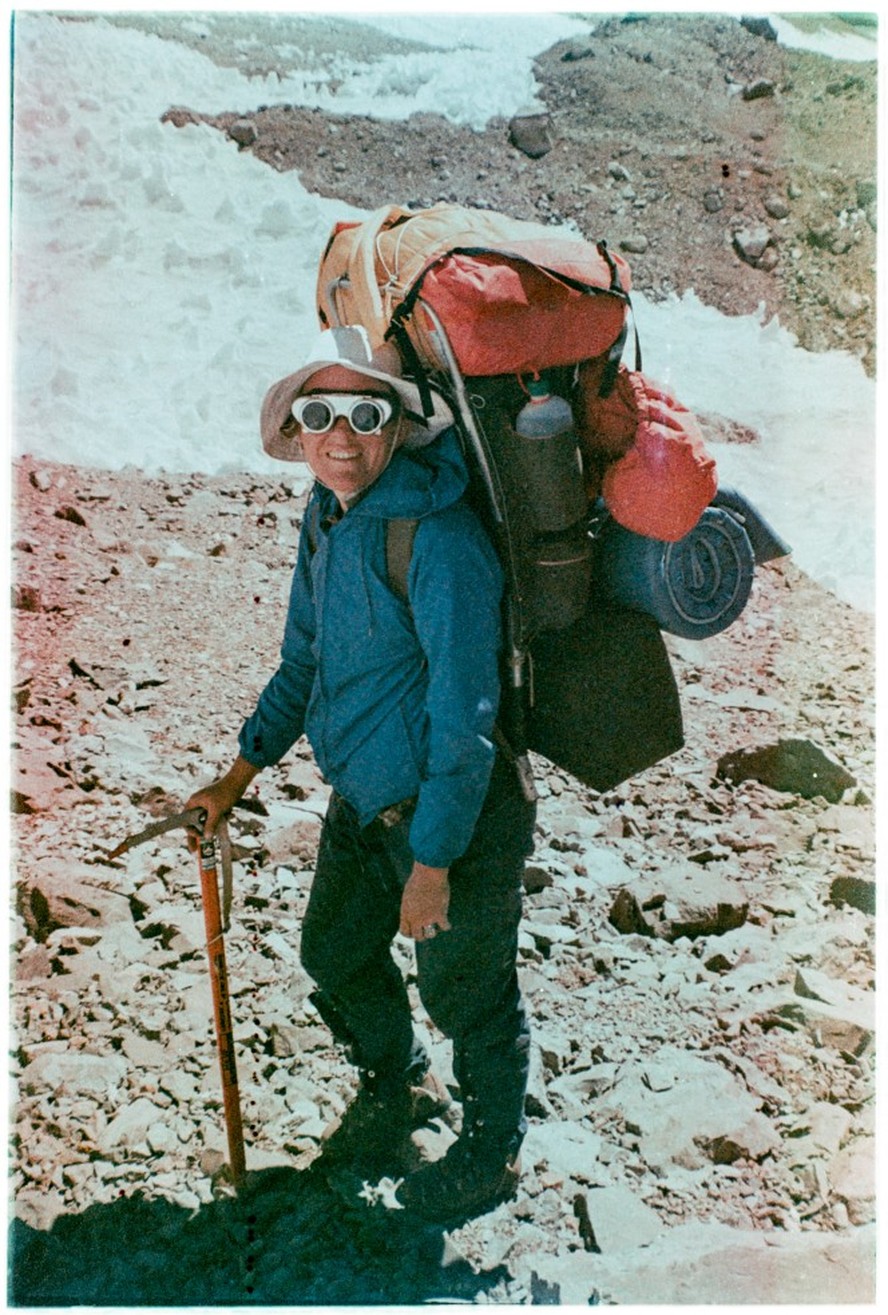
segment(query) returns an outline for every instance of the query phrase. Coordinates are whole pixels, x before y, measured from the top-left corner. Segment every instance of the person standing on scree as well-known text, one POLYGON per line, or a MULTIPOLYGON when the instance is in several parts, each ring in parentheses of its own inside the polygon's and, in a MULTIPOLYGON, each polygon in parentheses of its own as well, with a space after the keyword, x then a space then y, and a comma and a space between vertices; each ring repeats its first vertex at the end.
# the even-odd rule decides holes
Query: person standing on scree
POLYGON ((430 1071, 428 1055, 413 1029, 405 982, 390 952, 396 932, 415 940, 419 992, 430 1018, 453 1044, 453 1067, 463 1107, 462 1130, 443 1158, 410 1171, 397 1191, 400 1204, 432 1222, 487 1208, 512 1195, 517 1184, 529 1055, 529 1029, 517 979, 517 941, 524 861, 532 848, 535 808, 523 795, 516 767, 492 743, 499 693, 498 661, 502 575, 493 547, 464 498, 467 476, 451 415, 437 396, 434 416, 423 421, 417 387, 403 376, 398 352, 389 344, 373 352, 364 329, 348 327, 324 331, 303 366, 268 390, 260 415, 263 446, 275 458, 306 461, 316 480, 304 517, 279 666, 240 733, 238 757, 226 775, 192 795, 187 806, 205 808, 208 837, 262 768, 278 762, 304 731, 331 792, 301 937, 302 964, 318 986, 311 999, 360 1071, 360 1090, 322 1153, 391 1166, 390 1153, 416 1127, 450 1103, 446 1090, 430 1071), (389 577, 387 521, 415 521, 404 601, 389 577))

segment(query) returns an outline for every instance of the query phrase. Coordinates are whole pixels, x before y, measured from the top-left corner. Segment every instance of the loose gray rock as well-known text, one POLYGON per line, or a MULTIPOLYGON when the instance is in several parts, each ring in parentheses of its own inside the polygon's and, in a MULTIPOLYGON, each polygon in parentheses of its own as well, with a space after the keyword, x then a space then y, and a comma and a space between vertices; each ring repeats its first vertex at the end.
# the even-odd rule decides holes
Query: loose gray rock
POLYGON ((548 1091, 562 1111, 579 1120, 585 1116, 596 1099, 614 1087, 619 1067, 614 1064, 602 1064, 574 1073, 567 1074, 549 1083, 548 1091))
POLYGON ((763 205, 766 212, 771 218, 778 219, 786 218, 790 212, 790 208, 788 202, 781 196, 774 194, 769 194, 764 200, 763 205))
POLYGON ((33 487, 42 492, 46 492, 51 488, 53 483, 51 474, 46 470, 37 468, 31 471, 29 475, 29 481, 33 487))
POLYGON ((75 507, 69 504, 65 504, 56 509, 54 513, 55 518, 65 521, 80 527, 85 527, 87 523, 81 512, 75 507))
POLYGON ((20 1089, 26 1093, 63 1092, 89 1093, 103 1095, 116 1089, 125 1076, 127 1069, 126 1061, 118 1055, 102 1055, 79 1052, 41 1054, 25 1067, 19 1078, 20 1089))
POLYGON ((736 1228, 716 1221, 692 1221, 667 1230, 647 1247, 628 1254, 574 1256, 569 1274, 561 1258, 540 1257, 534 1261, 541 1279, 555 1274, 562 1279, 561 1302, 587 1304, 590 1292, 606 1293, 610 1304, 647 1306, 653 1293, 670 1293, 670 1302, 686 1305, 761 1304, 764 1293, 768 1303, 809 1305, 813 1302, 831 1304, 871 1304, 874 1300, 872 1277, 876 1234, 873 1224, 843 1234, 793 1233, 736 1228))
POLYGON ((871 1002, 871 994, 809 967, 805 966, 798 969, 795 976, 794 989, 797 995, 841 1008, 845 1006, 865 1006, 871 1002))
POLYGON ((809 1112, 810 1128, 809 1137, 815 1146, 832 1154, 836 1154, 845 1140, 852 1125, 852 1115, 841 1106, 825 1101, 819 1101, 814 1104, 809 1112))
POLYGON ((122 1048, 123 1052, 137 1070, 143 1072, 148 1069, 162 1069, 168 1061, 165 1048, 159 1041, 153 1041, 134 1033, 129 1033, 123 1040, 122 1048))
POLYGON ((742 97, 745 101, 749 101, 774 96, 776 89, 774 83, 768 79, 758 79, 745 85, 742 90, 742 97))
POLYGON ((838 802, 845 791, 857 784, 856 778, 834 757, 808 739, 787 738, 765 746, 741 750, 724 755, 718 760, 717 773, 720 778, 736 783, 745 780, 756 780, 778 791, 798 794, 805 798, 823 797, 830 802, 838 802))
MULTIPOLYGON (((66 774, 61 763, 50 751, 27 748, 20 748, 13 760, 10 785, 11 809, 13 814, 30 815, 48 812, 71 803, 81 793, 66 774)), ((28 607, 24 610, 40 610, 28 607)))
POLYGON ((196 112, 186 107, 170 107, 161 117, 161 122, 170 122, 175 127, 179 128, 192 124, 200 124, 202 121, 201 116, 196 112))
POLYGON ((566 1179, 576 1175, 588 1179, 594 1179, 596 1172, 595 1165, 603 1144, 603 1138, 578 1120, 560 1120, 552 1118, 530 1128, 522 1146, 522 1158, 525 1163, 540 1170, 546 1169, 563 1174, 566 1179))
POLYGON ((63 1194, 59 1191, 49 1191, 44 1187, 25 1187, 16 1194, 16 1214, 26 1225, 40 1233, 47 1233, 59 1217, 67 1213, 63 1194))
POLYGON ((241 147, 248 147, 254 144, 259 136, 252 119, 243 118, 235 121, 228 129, 228 136, 241 147))
POLYGON ((628 1129, 638 1135, 641 1151, 648 1164, 664 1166, 672 1162, 687 1168, 701 1168, 709 1157, 708 1146, 717 1139, 730 1136, 743 1127, 757 1112, 758 1103, 740 1083, 720 1065, 667 1045, 657 1055, 658 1063, 672 1067, 675 1081, 671 1087, 652 1091, 642 1079, 643 1066, 627 1064, 613 1090, 602 1099, 600 1108, 620 1113, 628 1129))
POLYGON ((14 972, 16 981, 22 983, 31 981, 35 982, 47 978, 51 973, 52 958, 45 946, 39 945, 29 951, 22 952, 17 959, 14 972))
POLYGON ((623 935, 637 935, 651 936, 655 934, 652 922, 646 918, 636 897, 627 888, 618 892, 611 907, 608 920, 623 935))
POLYGON ((745 263, 757 267, 771 241, 771 234, 765 226, 761 225, 754 228, 747 228, 739 230, 733 237, 733 245, 736 252, 745 263))
POLYGON ((168 1154, 178 1149, 179 1141, 175 1132, 168 1124, 156 1123, 147 1129, 146 1138, 148 1146, 152 1153, 159 1154, 168 1154))
POLYGON ((550 134, 550 120, 547 112, 529 111, 515 114, 509 122, 509 139, 512 145, 526 155, 534 159, 543 157, 551 150, 553 145, 550 134))
POLYGON ((817 1047, 826 1047, 847 1055, 861 1056, 871 1049, 874 1038, 874 1002, 870 1000, 834 1005, 797 996, 776 1005, 770 1012, 772 1017, 796 1023, 807 1031, 817 1047))
POLYGON ((21 583, 17 583, 12 586, 12 608, 26 612, 37 613, 44 609, 40 590, 34 586, 21 583))
POLYGON ((653 877, 638 879, 634 886, 619 891, 611 909, 610 922, 624 934, 638 933, 674 941, 682 937, 694 938, 728 932, 744 925, 749 907, 743 891, 736 884, 708 873, 701 875, 668 870, 653 877))
POLYGON ((299 820, 281 829, 267 835, 264 840, 264 848, 271 863, 287 864, 294 867, 313 867, 317 856, 317 851, 321 828, 321 822, 317 817, 304 814, 299 820))
POLYGON ((844 319, 855 319, 868 309, 869 299, 857 290, 843 287, 839 292, 833 302, 833 307, 837 315, 844 319))
MULTIPOLYGON (((196 1078, 193 1074, 180 1069, 173 1069, 164 1073, 159 1080, 160 1089, 170 1095, 178 1105, 186 1105, 197 1095, 198 1083, 196 1078)), ((169 1062, 169 1057, 167 1057, 167 1065, 169 1062)))
POLYGON ((55 860, 44 864, 19 889, 18 908, 32 936, 39 942, 44 942, 53 930, 64 928, 106 927, 114 923, 132 923, 132 915, 128 899, 121 895, 87 884, 81 877, 82 868, 55 860))
POLYGON ((605 1255, 647 1246, 666 1230, 662 1217, 629 1189, 622 1186, 592 1188, 575 1202, 575 1210, 589 1229, 587 1247, 605 1255))
POLYGON ((714 1164, 732 1164, 739 1160, 760 1161, 778 1152, 782 1145, 781 1139, 775 1131, 767 1118, 760 1114, 755 1113, 735 1129, 709 1140, 705 1146, 714 1164))
POLYGON ((871 1223, 875 1217, 875 1179, 876 1149, 874 1138, 861 1138, 854 1141, 835 1156, 828 1168, 828 1175, 831 1191, 846 1207, 850 1222, 857 1226, 871 1223))
POLYGON ((99 1140, 99 1149, 105 1154, 122 1147, 135 1147, 147 1141, 149 1132, 163 1122, 162 1111, 149 1099, 142 1097, 137 1099, 120 1111, 104 1130, 99 1140))
POLYGON ((535 864, 528 863, 525 867, 523 881, 526 895, 538 894, 554 885, 554 877, 550 871, 535 864))
POLYGON ((152 908, 146 917, 139 924, 140 933, 146 937, 158 937, 164 946, 172 949, 181 955, 190 955, 204 947, 206 939, 205 924, 203 913, 189 904, 176 905, 165 903, 152 908))

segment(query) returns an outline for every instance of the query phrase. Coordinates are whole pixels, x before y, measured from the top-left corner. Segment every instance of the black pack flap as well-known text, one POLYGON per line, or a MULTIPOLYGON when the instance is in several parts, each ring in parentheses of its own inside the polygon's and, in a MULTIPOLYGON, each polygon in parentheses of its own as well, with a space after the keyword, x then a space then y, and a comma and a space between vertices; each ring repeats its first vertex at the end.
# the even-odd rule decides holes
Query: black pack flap
POLYGON ((532 643, 533 701, 527 724, 527 746, 596 791, 607 790, 680 749, 684 744, 681 708, 675 679, 663 638, 654 619, 641 613, 618 608, 592 609, 570 628, 540 633, 532 643))

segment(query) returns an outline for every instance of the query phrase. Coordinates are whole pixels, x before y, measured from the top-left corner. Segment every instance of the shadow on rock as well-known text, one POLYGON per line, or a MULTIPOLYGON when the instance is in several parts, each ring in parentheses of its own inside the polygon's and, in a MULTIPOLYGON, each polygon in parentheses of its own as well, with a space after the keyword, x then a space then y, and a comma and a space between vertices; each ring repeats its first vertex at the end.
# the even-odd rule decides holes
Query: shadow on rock
POLYGON ((424 1226, 398 1212, 343 1202, 321 1175, 284 1168, 251 1173, 237 1198, 219 1199, 193 1213, 165 1200, 134 1195, 58 1218, 49 1231, 37 1231, 16 1218, 11 1225, 9 1244, 9 1304, 19 1306, 88 1305, 92 1306, 251 1304, 406 1305, 445 1300, 472 1301, 510 1278, 505 1267, 477 1273, 463 1257, 453 1255, 441 1229, 424 1226))

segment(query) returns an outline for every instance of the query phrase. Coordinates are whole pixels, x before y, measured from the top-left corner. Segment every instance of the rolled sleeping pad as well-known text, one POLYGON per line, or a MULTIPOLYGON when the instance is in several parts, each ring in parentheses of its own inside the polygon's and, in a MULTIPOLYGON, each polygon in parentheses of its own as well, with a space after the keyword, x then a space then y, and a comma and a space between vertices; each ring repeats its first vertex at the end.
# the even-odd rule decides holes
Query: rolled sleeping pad
POLYGON ((712 501, 713 506, 724 508, 743 526, 752 546, 756 564, 760 565, 790 554, 791 548, 773 529, 761 514, 742 493, 730 486, 719 486, 716 494, 712 501))
POLYGON ((607 518, 596 537, 593 570, 593 592, 597 602, 614 603, 652 615, 662 630, 687 639, 703 639, 719 633, 736 620, 747 603, 753 582, 756 557, 745 527, 725 508, 709 505, 692 531, 677 542, 665 542, 636 534, 607 518))

